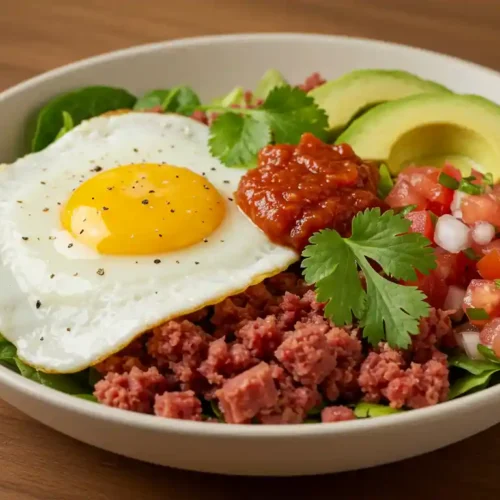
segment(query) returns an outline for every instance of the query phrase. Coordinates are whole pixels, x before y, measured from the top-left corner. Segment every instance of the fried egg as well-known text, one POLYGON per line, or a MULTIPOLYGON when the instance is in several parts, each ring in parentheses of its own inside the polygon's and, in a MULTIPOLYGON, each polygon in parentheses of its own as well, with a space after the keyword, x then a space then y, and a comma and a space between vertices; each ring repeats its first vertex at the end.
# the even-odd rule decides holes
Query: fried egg
POLYGON ((131 113, 112 116, 102 116, 83 122, 43 151, 26 156, 0 170, 0 332, 17 347, 20 359, 45 372, 69 373, 81 370, 120 350, 145 331, 165 321, 216 303, 288 267, 298 256, 293 250, 275 244, 239 210, 232 196, 245 170, 227 168, 210 154, 207 143, 209 132, 205 125, 183 116, 148 113, 131 113))

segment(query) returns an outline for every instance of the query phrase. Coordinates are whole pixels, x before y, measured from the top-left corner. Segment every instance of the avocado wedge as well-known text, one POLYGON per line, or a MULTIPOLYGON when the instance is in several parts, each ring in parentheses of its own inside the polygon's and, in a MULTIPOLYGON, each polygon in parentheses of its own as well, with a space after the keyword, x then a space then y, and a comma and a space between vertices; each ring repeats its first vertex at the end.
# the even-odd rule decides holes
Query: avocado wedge
POLYGON ((484 172, 491 172, 495 180, 500 180, 500 106, 480 96, 440 93, 416 95, 383 104, 374 108, 356 120, 337 138, 336 143, 349 143, 359 157, 369 160, 382 161, 387 164, 392 174, 396 174, 404 167, 410 164, 431 165, 441 166, 444 161, 449 161, 466 173, 473 167, 484 172))
POLYGON ((320 107, 326 111, 329 118, 329 126, 334 136, 344 130, 351 121, 369 109, 383 102, 394 100, 417 94, 434 92, 443 93, 450 93, 448 89, 436 83, 422 79, 405 71, 389 70, 355 70, 335 80, 329 81, 313 90, 309 93, 320 107))

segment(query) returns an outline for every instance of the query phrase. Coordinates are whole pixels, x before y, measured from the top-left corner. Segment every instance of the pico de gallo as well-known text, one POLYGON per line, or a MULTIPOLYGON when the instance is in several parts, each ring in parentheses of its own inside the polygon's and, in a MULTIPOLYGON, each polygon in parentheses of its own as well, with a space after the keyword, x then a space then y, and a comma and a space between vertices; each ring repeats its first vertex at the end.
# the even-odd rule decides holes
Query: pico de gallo
POLYGON ((441 168, 422 166, 410 166, 401 171, 385 200, 391 208, 405 211, 405 217, 411 221, 411 231, 420 233, 432 241, 436 258, 436 268, 427 275, 417 272, 417 280, 404 283, 416 286, 425 293, 428 301, 433 307, 456 311, 452 316, 453 321, 463 323, 457 335, 457 339, 471 359, 483 358, 477 348, 478 343, 490 347, 496 355, 500 357, 500 238, 496 231, 500 224, 500 185, 495 185, 491 174, 484 174, 473 169, 469 176, 465 176, 456 168, 448 164, 441 168))

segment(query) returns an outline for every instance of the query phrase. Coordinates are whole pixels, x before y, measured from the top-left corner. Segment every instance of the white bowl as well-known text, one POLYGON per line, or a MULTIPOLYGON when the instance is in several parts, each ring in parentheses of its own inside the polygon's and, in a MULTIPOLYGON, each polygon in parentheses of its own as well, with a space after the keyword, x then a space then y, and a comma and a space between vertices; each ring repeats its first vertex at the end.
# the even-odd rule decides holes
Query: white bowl
MULTIPOLYGON (((159 464, 200 471, 249 475, 291 475, 324 473, 363 468, 399 460, 430 451, 468 437, 500 422, 500 386, 434 407, 381 418, 326 424, 272 426, 212 424, 172 420, 113 409, 68 396, 32 382, 0 366, 0 396, 15 407, 52 428, 89 444, 130 457, 159 464)), ((299 82, 312 72, 319 71, 329 79, 357 68, 379 68, 402 69, 439 82, 458 92, 479 94, 500 102, 500 75, 490 70, 457 59, 412 48, 378 42, 338 37, 292 34, 259 34, 197 38, 137 47, 78 62, 45 74, 0 94, 0 162, 12 161, 22 152, 29 120, 44 101, 64 91, 89 84, 99 84, 125 87, 138 94, 149 89, 184 84, 192 85, 203 98, 214 97, 238 85, 252 88, 267 68, 278 68, 293 82, 299 82)))

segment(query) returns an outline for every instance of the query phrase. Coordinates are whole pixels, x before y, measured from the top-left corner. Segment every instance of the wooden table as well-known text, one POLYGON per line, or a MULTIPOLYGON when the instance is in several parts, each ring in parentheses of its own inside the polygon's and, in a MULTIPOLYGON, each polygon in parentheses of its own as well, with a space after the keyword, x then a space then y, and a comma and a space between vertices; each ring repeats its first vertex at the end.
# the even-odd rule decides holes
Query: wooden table
MULTIPOLYGON (((297 31, 341 34, 390 40, 445 52, 499 69, 498 44, 500 33, 500 0, 354 0, 143 0, 0 0, 0 90, 42 72, 78 59, 137 44, 188 36, 234 32, 267 31, 297 31)), ((497 481, 500 462, 500 426, 463 442, 431 454, 396 464, 369 470, 315 478, 229 478, 177 471, 153 466, 120 457, 82 444, 46 428, 0 401, 0 499, 37 499, 56 500, 79 499, 197 499, 212 500, 265 498, 268 491, 295 492, 299 498, 436 498, 444 493, 457 498, 492 498, 498 490, 497 481)))

